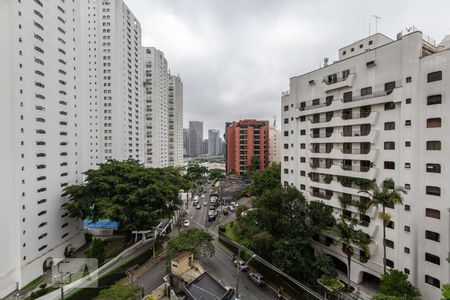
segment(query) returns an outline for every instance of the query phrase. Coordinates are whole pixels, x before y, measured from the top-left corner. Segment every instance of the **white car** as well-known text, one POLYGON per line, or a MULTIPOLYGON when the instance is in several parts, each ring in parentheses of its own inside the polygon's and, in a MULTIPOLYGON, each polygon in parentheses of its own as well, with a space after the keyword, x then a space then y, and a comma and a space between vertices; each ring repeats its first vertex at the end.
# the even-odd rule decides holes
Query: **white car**
POLYGON ((194 201, 198 201, 199 200, 199 196, 197 195, 195 195, 193 199, 194 201))
POLYGON ((208 216, 214 216, 215 214, 215 210, 212 210, 212 209, 208 211, 208 216))
POLYGON ((205 194, 201 194, 201 198, 205 198, 205 194))
POLYGON ((183 224, 184 227, 189 227, 190 225, 190 221, 189 220, 185 220, 183 224))
POLYGON ((230 208, 231 206, 235 207, 236 206, 236 202, 230 202, 230 208))
POLYGON ((235 212, 235 207, 232 205, 229 206, 229 211, 233 212, 234 210, 235 212))

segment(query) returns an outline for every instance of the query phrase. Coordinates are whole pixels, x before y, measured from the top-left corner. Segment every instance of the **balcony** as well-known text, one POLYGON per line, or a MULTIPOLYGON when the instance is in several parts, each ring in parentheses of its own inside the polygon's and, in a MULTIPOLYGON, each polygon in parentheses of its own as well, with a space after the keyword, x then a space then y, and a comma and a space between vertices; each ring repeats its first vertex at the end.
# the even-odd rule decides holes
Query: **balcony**
POLYGON ((332 198, 333 194, 333 192, 328 190, 326 192, 320 191, 310 191, 310 195, 314 197, 326 200, 330 200, 332 198))
POLYGON ((326 92, 346 87, 350 87, 353 85, 355 74, 353 73, 348 75, 348 77, 335 77, 331 80, 327 77, 326 76, 322 82, 326 92))

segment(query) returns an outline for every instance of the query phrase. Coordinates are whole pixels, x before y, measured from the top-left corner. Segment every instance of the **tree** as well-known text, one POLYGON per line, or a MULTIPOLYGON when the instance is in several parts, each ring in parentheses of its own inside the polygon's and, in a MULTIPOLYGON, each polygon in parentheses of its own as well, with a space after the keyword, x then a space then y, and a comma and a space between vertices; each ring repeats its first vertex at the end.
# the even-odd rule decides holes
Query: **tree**
POLYGON ((350 286, 351 276, 351 262, 352 258, 355 253, 354 244, 360 248, 365 252, 368 253, 368 246, 371 242, 370 237, 361 230, 356 230, 354 220, 348 223, 344 220, 340 219, 333 231, 336 234, 338 241, 342 243, 342 252, 347 256, 348 270, 348 286, 350 286))
POLYGON ((394 181, 390 178, 384 180, 380 187, 376 184, 371 185, 369 189, 364 189, 359 191, 366 194, 371 197, 371 200, 368 202, 367 207, 374 206, 379 207, 377 206, 382 206, 382 211, 379 215, 379 217, 383 222, 383 274, 386 274, 386 227, 389 222, 391 217, 386 211, 386 207, 394 208, 398 204, 402 204, 403 200, 401 194, 406 194, 406 192, 403 188, 394 186, 394 181))
POLYGON ((121 161, 112 160, 99 165, 98 169, 85 171, 86 179, 83 184, 68 186, 65 190, 71 200, 67 203, 66 207, 71 217, 76 217, 96 221, 100 219, 108 219, 120 222, 120 229, 128 233, 134 230, 144 230, 149 229, 156 224, 159 218, 170 216, 180 201, 178 196, 181 189, 185 189, 188 185, 186 180, 181 175, 180 169, 174 168, 164 168, 158 169, 146 168, 138 162, 133 160, 121 161))
POLYGON ((444 284, 442 288, 442 293, 443 299, 441 300, 450 300, 450 284, 444 284))
POLYGON ((100 265, 104 262, 105 258, 105 249, 104 242, 100 239, 95 238, 92 243, 91 247, 87 255, 88 258, 94 258, 98 260, 98 264, 100 265))
POLYGON ((235 213, 237 218, 239 218, 242 214, 245 211, 249 209, 249 207, 245 205, 240 205, 236 208, 235 213))
POLYGON ((317 274, 317 277, 323 274, 323 275, 328 276, 335 276, 337 272, 336 271, 334 267, 334 264, 330 256, 326 254, 320 254, 315 256, 316 259, 313 265, 316 271, 317 272, 322 274, 317 274))
POLYGON ((273 237, 268 231, 263 231, 258 233, 253 236, 254 243, 254 247, 257 253, 258 253, 263 257, 268 258, 270 255, 272 249, 273 237))
POLYGON ((398 270, 392 269, 382 276, 380 286, 380 294, 374 297, 373 300, 401 300, 405 299, 412 300, 416 300, 420 299, 420 292, 417 288, 412 285, 408 279, 408 275, 398 270))
POLYGON ((250 191, 252 195, 257 196, 262 195, 266 190, 270 190, 274 188, 281 187, 281 168, 280 164, 273 164, 265 170, 256 171, 251 174, 251 177, 253 181, 250 187, 250 191))
POLYGON ((141 294, 142 292, 140 287, 136 286, 127 286, 123 284, 114 284, 114 285, 107 289, 101 291, 99 295, 98 299, 105 300, 137 300, 141 299, 141 294))
POLYGON ((181 231, 179 235, 169 240, 168 245, 166 258, 168 262, 177 255, 181 252, 186 251, 193 253, 194 257, 198 258, 202 258, 208 256, 213 256, 215 252, 214 247, 212 243, 213 238, 210 234, 200 229, 196 228, 188 228, 181 231))
POLYGON ((211 181, 218 180, 225 178, 225 171, 221 169, 213 169, 209 170, 209 177, 211 181))
POLYGON ((205 180, 204 175, 208 173, 208 169, 206 167, 202 166, 197 163, 193 163, 195 164, 190 164, 187 169, 186 177, 193 186, 195 188, 205 180))

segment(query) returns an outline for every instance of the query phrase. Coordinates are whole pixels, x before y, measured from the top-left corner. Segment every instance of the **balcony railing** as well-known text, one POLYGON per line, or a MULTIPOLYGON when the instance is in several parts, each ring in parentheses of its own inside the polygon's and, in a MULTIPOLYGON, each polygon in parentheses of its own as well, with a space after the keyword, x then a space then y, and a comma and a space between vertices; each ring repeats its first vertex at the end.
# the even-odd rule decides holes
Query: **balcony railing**
POLYGON ((341 152, 345 154, 367 154, 369 153, 371 149, 370 148, 366 149, 356 149, 348 148, 350 149, 344 148, 340 148, 341 152))
POLYGON ((310 167, 314 169, 317 168, 321 168, 330 169, 332 165, 332 163, 325 163, 319 164, 321 163, 316 163, 312 162, 311 164, 310 162, 310 167))
POLYGON ((310 148, 310 152, 315 153, 329 153, 331 152, 333 148, 331 147, 322 147, 318 148, 312 147, 310 148))
POLYGON ((368 172, 371 168, 367 166, 357 166, 345 165, 341 165, 341 167, 342 169, 347 171, 362 172, 368 172))
POLYGON ((343 120, 347 120, 356 119, 365 118, 369 117, 371 112, 370 111, 368 112, 363 112, 347 113, 343 113, 341 116, 341 117, 343 120))
POLYGON ((326 132, 324 133, 313 133, 309 135, 313 138, 322 138, 329 137, 334 133, 332 132, 326 132))
POLYGON ((314 117, 310 119, 310 122, 314 124, 319 123, 330 122, 332 120, 333 116, 322 116, 320 117, 314 117))
POLYGON ((323 199, 330 200, 333 195, 332 193, 328 193, 328 194, 323 192, 311 191, 310 193, 312 196, 317 197, 323 199))
POLYGON ((345 137, 360 136, 366 136, 370 134, 370 130, 366 131, 343 131, 342 130, 341 135, 345 137))

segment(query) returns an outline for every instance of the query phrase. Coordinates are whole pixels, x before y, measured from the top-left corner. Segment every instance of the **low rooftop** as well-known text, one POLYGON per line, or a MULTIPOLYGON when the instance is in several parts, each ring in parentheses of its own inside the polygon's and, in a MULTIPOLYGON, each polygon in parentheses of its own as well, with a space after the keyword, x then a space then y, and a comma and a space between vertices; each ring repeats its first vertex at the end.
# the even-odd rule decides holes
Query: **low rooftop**
POLYGON ((216 280, 206 272, 184 287, 185 289, 187 299, 194 300, 221 300, 230 299, 231 294, 233 293, 232 290, 229 290, 224 287, 216 280))

